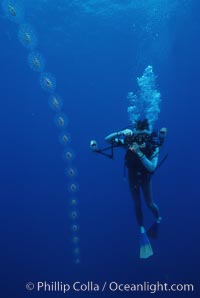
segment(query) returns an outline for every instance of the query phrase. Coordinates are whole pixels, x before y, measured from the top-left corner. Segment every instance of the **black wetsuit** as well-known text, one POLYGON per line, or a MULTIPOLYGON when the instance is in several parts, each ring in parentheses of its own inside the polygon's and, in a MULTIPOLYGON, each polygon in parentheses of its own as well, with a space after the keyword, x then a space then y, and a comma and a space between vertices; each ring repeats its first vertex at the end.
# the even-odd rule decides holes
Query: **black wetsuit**
MULTIPOLYGON (((158 219, 159 217, 159 210, 156 204, 154 203, 152 195, 152 188, 151 179, 152 173, 148 172, 148 171, 142 163, 140 159, 137 155, 137 154, 131 151, 132 150, 127 150, 127 152, 125 158, 126 165, 128 169, 129 184, 131 193, 134 201, 135 205, 136 218, 139 226, 144 226, 143 219, 142 207, 141 202, 141 191, 139 190, 142 190, 144 197, 146 203, 148 207, 152 212, 155 218, 158 219)), ((149 150, 147 145, 147 148, 141 150, 145 155, 149 160, 153 156, 155 151, 150 149, 149 150)))

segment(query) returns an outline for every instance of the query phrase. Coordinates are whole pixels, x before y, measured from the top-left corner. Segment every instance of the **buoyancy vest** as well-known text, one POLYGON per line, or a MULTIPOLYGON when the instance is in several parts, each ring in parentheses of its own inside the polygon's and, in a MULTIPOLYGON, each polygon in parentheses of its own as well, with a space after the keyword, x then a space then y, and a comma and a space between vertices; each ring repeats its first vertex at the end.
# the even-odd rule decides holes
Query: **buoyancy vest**
MULTIPOLYGON (((126 151, 125 158, 125 163, 126 167, 135 171, 135 172, 148 173, 150 172, 146 169, 146 168, 142 163, 140 159, 137 154, 129 149, 126 151)), ((149 159, 153 156, 155 151, 155 147, 151 146, 150 142, 149 144, 147 143, 145 148, 142 148, 140 149, 145 156, 149 159)))

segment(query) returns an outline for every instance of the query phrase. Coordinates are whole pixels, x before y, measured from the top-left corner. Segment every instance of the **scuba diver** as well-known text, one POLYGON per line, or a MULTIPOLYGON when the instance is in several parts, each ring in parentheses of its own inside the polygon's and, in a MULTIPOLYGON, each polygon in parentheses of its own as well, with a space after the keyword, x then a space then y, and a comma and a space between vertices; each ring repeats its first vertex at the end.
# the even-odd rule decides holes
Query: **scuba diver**
POLYGON ((109 143, 108 147, 99 150, 96 140, 91 140, 90 147, 93 152, 101 154, 112 159, 114 158, 114 149, 117 147, 121 147, 126 150, 125 159, 125 165, 128 170, 128 176, 130 191, 131 192, 135 207, 136 218, 140 231, 140 258, 145 259, 153 255, 153 253, 149 238, 157 238, 159 226, 162 219, 158 207, 154 201, 152 194, 152 175, 162 164, 166 159, 168 155, 166 154, 162 160, 158 164, 158 156, 166 136, 167 132, 167 128, 161 128, 158 132, 153 130, 154 124, 157 119, 160 112, 161 95, 156 86, 156 76, 151 65, 148 65, 145 69, 143 75, 137 78, 138 89, 136 93, 129 92, 127 96, 129 103, 128 109, 127 109, 131 125, 120 131, 112 133, 105 137, 105 142, 109 143), (143 217, 141 197, 142 193, 147 206, 154 216, 155 220, 152 226, 146 231, 143 217))
POLYGON ((131 192, 135 207, 136 218, 140 229, 140 258, 147 258, 154 254, 153 253, 148 237, 157 238, 158 231, 158 227, 162 219, 159 212, 159 208, 154 201, 152 195, 152 175, 158 167, 158 161, 159 149, 163 143, 167 132, 167 128, 162 128, 158 133, 150 130, 148 119, 135 121, 135 127, 123 129, 125 130, 112 133, 105 137, 105 141, 111 144, 111 146, 100 150, 97 145, 96 141, 92 140, 89 147, 94 151, 92 152, 100 153, 110 158, 113 158, 113 148, 117 147, 121 147, 126 150, 125 159, 125 165, 128 169, 128 176, 130 191, 131 192), (144 225, 143 215, 141 201, 141 191, 142 191, 146 204, 152 213, 155 219, 155 221, 151 228, 146 232, 144 225), (105 153, 107 149, 112 149, 112 154, 105 153))

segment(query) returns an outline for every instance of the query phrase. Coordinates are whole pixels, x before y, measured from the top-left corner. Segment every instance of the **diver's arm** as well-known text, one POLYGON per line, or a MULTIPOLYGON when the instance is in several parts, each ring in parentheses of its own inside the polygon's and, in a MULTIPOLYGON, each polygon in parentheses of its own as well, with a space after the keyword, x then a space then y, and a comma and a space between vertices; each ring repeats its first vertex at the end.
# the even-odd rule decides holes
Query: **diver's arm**
POLYGON ((157 166, 158 162, 158 156, 159 150, 157 147, 153 154, 151 158, 149 160, 140 150, 140 153, 137 153, 142 163, 146 169, 150 172, 154 172, 157 166))
POLYGON ((120 136, 118 132, 113 132, 115 133, 112 133, 105 137, 105 142, 111 143, 112 142, 117 138, 120 136))
POLYGON ((158 161, 158 157, 159 149, 157 146, 149 160, 145 155, 140 149, 139 145, 137 143, 133 143, 133 144, 129 149, 137 154, 145 168, 150 172, 153 172, 156 168, 158 161))
MULTIPOLYGON (((105 137, 105 141, 109 143, 110 143, 114 141, 118 142, 121 135, 122 136, 131 136, 133 134, 132 130, 128 129, 126 129, 124 130, 112 133, 105 137)), ((120 140, 121 142, 124 140, 120 140)))

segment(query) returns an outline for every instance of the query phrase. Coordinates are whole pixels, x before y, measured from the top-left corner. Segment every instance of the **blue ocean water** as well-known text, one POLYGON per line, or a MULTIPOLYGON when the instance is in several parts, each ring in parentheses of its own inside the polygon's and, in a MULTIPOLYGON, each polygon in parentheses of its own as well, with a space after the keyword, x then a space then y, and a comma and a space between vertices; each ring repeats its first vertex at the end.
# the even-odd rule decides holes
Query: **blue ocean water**
MULTIPOLYGON (((1 150, 1 165, 0 169, 1 185, 1 287, 2 297, 55 296, 63 296, 63 293, 30 293, 24 288, 27 282, 47 281, 80 282, 93 281, 99 283, 106 281, 117 281, 123 283, 149 282, 190 283, 195 284, 195 293, 157 293, 158 297, 172 297, 179 294, 183 297, 198 297, 200 283, 199 236, 199 138, 199 99, 200 37, 199 2, 194 0, 173 1, 169 0, 103 1, 66 1, 25 0, 19 2, 25 10, 26 19, 35 29, 38 40, 38 48, 43 55, 48 69, 56 77, 57 91, 62 97, 64 111, 68 118, 78 176, 79 190, 79 212, 81 263, 76 266, 72 261, 70 225, 68 198, 68 180, 65 174, 65 165, 62 158, 63 150, 59 143, 58 130, 54 121, 54 114, 49 105, 49 97, 40 87, 38 74, 31 71, 28 65, 28 50, 18 41, 18 25, 8 20, 1 9, 0 27, 1 103, 0 116, 1 150), (139 260, 139 238, 132 201, 127 182, 123 176, 124 151, 117 150, 113 161, 92 153, 89 148, 90 139, 95 139, 103 146, 105 135, 129 125, 127 110, 128 104, 126 97, 128 92, 137 90, 136 78, 141 75, 147 65, 152 65, 157 76, 158 87, 162 96, 161 111, 156 127, 167 126, 168 135, 161 154, 169 153, 169 157, 153 178, 155 200, 159 206, 163 219, 158 240, 151 243, 155 254, 148 260, 139 260)), ((147 298, 151 293, 110 292, 98 293, 89 291, 80 293, 70 292, 67 296, 106 297, 131 297, 135 295, 147 298)), ((148 227, 152 222, 152 216, 144 205, 145 223, 148 227)))

